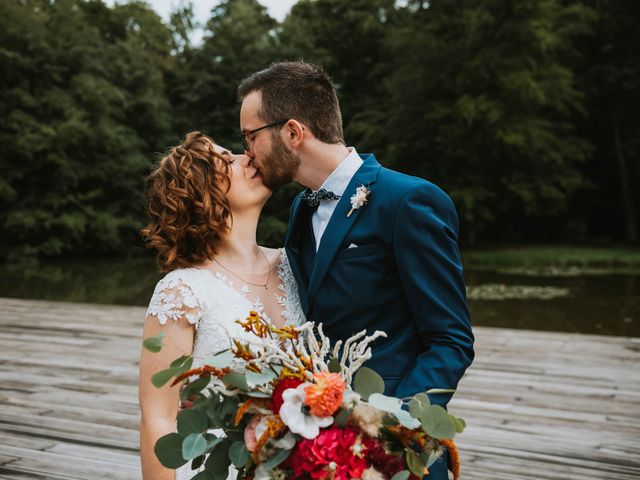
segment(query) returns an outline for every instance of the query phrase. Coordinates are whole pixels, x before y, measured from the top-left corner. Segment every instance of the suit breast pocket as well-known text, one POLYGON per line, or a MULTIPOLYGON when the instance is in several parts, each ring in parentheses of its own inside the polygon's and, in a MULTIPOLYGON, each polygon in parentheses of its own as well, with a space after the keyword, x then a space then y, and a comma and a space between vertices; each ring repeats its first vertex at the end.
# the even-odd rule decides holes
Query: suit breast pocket
POLYGON ((381 244, 370 244, 351 248, 346 248, 339 250, 336 254, 334 261, 337 262, 347 261, 366 257, 383 256, 386 252, 386 248, 381 244))

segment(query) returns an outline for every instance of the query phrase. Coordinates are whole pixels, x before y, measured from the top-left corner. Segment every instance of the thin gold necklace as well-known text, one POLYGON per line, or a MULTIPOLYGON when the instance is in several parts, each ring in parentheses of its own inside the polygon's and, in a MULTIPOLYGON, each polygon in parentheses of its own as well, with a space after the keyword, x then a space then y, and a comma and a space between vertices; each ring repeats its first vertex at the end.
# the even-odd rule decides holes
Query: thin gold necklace
POLYGON ((238 274, 226 267, 214 257, 212 260, 225 270, 233 275, 240 280, 246 283, 254 286, 263 287, 267 290, 270 277, 271 269, 271 265, 268 260, 265 254, 261 248, 259 249, 266 263, 268 268, 267 275, 267 279, 265 284, 260 284, 249 281, 239 276, 238 274))

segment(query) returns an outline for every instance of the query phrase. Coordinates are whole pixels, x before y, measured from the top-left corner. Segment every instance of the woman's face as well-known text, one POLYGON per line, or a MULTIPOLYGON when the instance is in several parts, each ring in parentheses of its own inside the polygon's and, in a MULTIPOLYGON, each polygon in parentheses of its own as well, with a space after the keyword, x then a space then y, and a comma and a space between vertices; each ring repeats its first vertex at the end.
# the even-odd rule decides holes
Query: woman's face
POLYGON ((245 155, 232 153, 228 150, 221 146, 215 144, 214 148, 229 164, 230 188, 226 195, 232 211, 237 212, 247 209, 255 208, 257 206, 262 207, 273 192, 263 184, 262 178, 255 167, 250 166, 249 158, 245 155))

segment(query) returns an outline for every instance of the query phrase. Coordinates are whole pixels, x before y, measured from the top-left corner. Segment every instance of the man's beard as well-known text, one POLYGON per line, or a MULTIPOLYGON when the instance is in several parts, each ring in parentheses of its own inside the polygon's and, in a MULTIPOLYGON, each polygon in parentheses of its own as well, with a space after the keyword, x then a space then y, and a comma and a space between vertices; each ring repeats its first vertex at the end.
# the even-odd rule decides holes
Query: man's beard
POLYGON ((298 170, 301 160, 294 152, 287 148, 279 135, 272 135, 272 143, 271 148, 264 158, 260 169, 260 173, 262 177, 263 184, 273 191, 287 184, 292 182, 294 177, 298 170))

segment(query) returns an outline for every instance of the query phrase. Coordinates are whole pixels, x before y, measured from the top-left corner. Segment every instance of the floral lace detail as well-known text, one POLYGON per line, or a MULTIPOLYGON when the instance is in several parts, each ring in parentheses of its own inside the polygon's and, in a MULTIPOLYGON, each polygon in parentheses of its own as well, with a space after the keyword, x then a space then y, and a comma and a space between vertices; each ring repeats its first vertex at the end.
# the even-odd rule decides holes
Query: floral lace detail
POLYGON ((166 324, 169 319, 176 321, 183 317, 186 318, 189 323, 197 326, 201 315, 202 307, 192 289, 181 276, 179 271, 174 271, 169 273, 162 279, 157 284, 147 310, 147 315, 155 315, 162 325, 166 324))
POLYGON ((282 315, 287 324, 299 325, 305 322, 305 316, 301 304, 296 280, 288 260, 285 249, 281 249, 281 254, 280 261, 277 267, 277 272, 281 282, 279 289, 284 293, 276 296, 278 303, 283 307, 283 311, 282 315))

